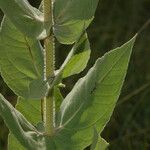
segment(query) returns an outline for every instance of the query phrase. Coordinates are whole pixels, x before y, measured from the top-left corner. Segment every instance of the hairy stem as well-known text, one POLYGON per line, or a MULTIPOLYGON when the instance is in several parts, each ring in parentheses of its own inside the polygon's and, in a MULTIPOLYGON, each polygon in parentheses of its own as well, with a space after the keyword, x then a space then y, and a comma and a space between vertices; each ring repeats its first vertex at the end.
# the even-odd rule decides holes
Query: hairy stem
MULTIPOLYGON (((53 89, 51 93, 49 96, 48 96, 44 98, 44 111, 43 111, 45 127, 45 131, 47 135, 52 135, 54 131, 54 102, 53 89)), ((54 69, 55 71, 54 62, 54 45, 53 36, 51 35, 44 40, 45 52, 46 62, 45 60, 46 66, 46 78, 53 77, 54 75, 54 69)), ((53 24, 52 17, 53 19, 52 2, 51 0, 45 0, 43 1, 44 11, 44 16, 45 22, 51 24, 51 25, 53 24)))
POLYGON ((43 0, 44 16, 44 20, 45 22, 49 22, 52 23, 52 17, 53 19, 52 12, 52 0, 43 0))

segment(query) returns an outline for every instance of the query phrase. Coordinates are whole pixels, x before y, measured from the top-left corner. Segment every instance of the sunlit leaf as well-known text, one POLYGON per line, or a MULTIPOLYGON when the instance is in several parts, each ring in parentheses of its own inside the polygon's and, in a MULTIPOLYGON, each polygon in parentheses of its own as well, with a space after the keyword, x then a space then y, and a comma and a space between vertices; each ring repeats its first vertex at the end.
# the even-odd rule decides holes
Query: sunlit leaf
POLYGON ((62 77, 63 78, 69 77, 69 76, 80 73, 82 71, 83 71, 87 64, 90 57, 90 53, 91 53, 89 41, 87 35, 88 34, 84 34, 79 40, 79 41, 76 42, 69 54, 65 61, 60 69, 61 70, 63 70, 62 77))
MULTIPOLYGON (((81 150, 90 144, 93 136, 93 126, 95 126, 97 130, 100 134, 103 129, 109 120, 111 116, 120 93, 126 74, 130 56, 132 51, 132 49, 135 39, 135 37, 122 46, 105 54, 102 58, 98 59, 95 64, 90 70, 87 75, 79 80, 76 84, 71 92, 67 96, 64 100, 61 106, 59 125, 59 127, 63 129, 59 131, 59 135, 62 143, 69 143, 68 146, 72 147, 76 146, 76 148, 81 150)), ((67 149, 67 145, 64 149, 67 149)))

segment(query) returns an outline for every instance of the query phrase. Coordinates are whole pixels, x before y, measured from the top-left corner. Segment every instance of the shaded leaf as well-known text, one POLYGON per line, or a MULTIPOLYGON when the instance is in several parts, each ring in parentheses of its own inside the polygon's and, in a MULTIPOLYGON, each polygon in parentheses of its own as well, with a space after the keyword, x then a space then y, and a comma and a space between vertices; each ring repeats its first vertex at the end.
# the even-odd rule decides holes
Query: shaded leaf
POLYGON ((19 96, 26 98, 26 99, 31 98, 37 99, 42 97, 45 95, 46 91, 46 84, 44 81, 44 61, 43 50, 39 42, 36 40, 31 39, 26 37, 20 32, 16 29, 14 25, 10 22, 8 18, 4 18, 2 24, 0 32, 0 66, 1 74, 8 86, 19 96))
POLYGON ((98 0, 55 0, 54 3, 54 33, 59 42, 63 43, 64 44, 71 44, 75 42, 81 35, 84 30, 88 27, 92 20, 93 20, 95 11, 98 3, 98 0))

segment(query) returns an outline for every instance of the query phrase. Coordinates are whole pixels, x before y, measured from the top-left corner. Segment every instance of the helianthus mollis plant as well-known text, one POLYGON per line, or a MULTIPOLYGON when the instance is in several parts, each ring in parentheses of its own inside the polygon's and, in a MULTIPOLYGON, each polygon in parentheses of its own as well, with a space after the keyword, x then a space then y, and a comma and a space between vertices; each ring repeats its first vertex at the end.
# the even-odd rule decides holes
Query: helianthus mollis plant
POLYGON ((43 0, 40 5, 39 9, 32 7, 27 0, 0 0, 0 7, 4 14, 0 30, 0 73, 6 83, 14 92, 18 97, 16 109, 0 94, 0 113, 10 131, 8 139, 8 150, 83 150, 90 145, 91 150, 104 150, 108 144, 100 135, 109 120, 111 116, 120 93, 126 74, 130 57, 136 36, 122 46, 110 51, 96 61, 95 65, 89 70, 87 74, 76 83, 68 95, 64 98, 61 93, 59 88, 63 85, 62 80, 72 75, 80 73, 86 66, 90 57, 90 45, 86 31, 93 19, 96 8, 99 0, 43 0), (73 47, 59 70, 55 70, 55 38, 62 44, 73 44, 73 47))

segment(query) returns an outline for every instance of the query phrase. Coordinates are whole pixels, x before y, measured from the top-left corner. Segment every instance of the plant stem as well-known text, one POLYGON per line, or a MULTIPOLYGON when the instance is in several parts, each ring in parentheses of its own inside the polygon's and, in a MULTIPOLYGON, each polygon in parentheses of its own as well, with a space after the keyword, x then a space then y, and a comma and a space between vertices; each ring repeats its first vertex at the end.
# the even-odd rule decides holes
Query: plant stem
MULTIPOLYGON (((44 116, 45 130, 46 134, 50 136, 53 134, 54 130, 54 101, 53 90, 52 90, 50 95, 44 98, 44 110, 43 114, 44 116)), ((53 36, 49 36, 51 37, 47 37, 44 41, 45 52, 46 62, 46 79, 48 79, 48 77, 53 77, 54 75, 54 69, 55 71, 54 62, 54 43, 53 36)), ((52 1, 50 0, 45 0, 43 1, 44 11, 44 15, 45 23, 49 23, 51 26, 53 23, 53 16, 52 5, 52 1)))
POLYGON ((52 13, 52 0, 43 0, 44 16, 44 20, 45 22, 49 22, 52 23, 53 14, 52 13))

